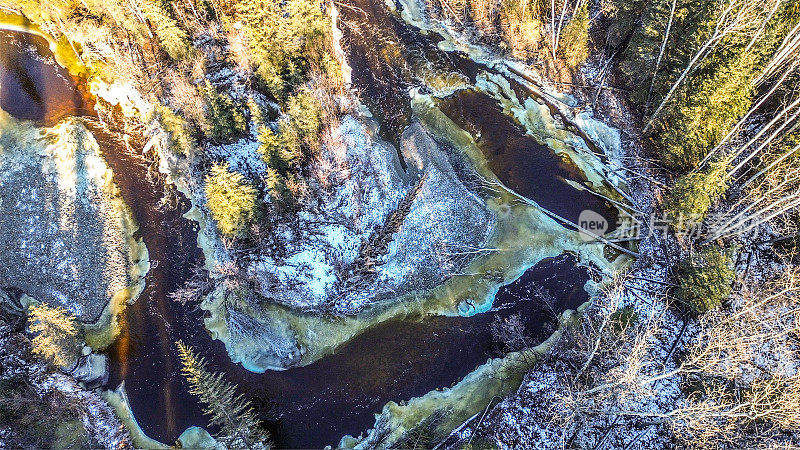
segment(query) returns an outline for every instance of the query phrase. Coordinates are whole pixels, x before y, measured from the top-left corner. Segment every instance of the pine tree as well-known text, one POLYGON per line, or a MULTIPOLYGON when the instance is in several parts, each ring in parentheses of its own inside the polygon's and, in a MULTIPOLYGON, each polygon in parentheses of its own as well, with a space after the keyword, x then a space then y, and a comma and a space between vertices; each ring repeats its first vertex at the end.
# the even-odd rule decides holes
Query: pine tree
POLYGON ((207 114, 210 125, 209 133, 212 138, 219 141, 226 141, 244 132, 247 126, 246 121, 242 112, 234 103, 233 99, 227 94, 218 92, 216 88, 206 79, 201 91, 206 101, 207 114))
POLYGON ((30 306, 28 321, 30 331, 36 335, 32 340, 33 352, 40 355, 53 365, 59 367, 64 367, 74 363, 80 346, 79 331, 75 317, 66 310, 60 307, 51 307, 42 303, 30 306))
POLYGON ((255 218, 257 206, 257 190, 245 178, 241 173, 230 171, 226 163, 218 163, 213 165, 205 179, 206 184, 205 189, 207 205, 221 232, 226 235, 232 237, 240 236, 255 218))
POLYGON ((699 223, 705 219, 711 207, 728 188, 728 178, 727 173, 728 165, 724 162, 719 162, 711 165, 707 172, 696 172, 685 175, 678 179, 665 201, 664 208, 672 220, 675 228, 680 231, 686 229, 690 222, 699 223))
POLYGON ((203 357, 197 355, 192 348, 186 345, 181 340, 176 342, 182 365, 182 372, 190 386, 190 393, 199 397, 201 403, 205 405, 203 411, 210 419, 210 424, 220 426, 220 434, 215 438, 229 448, 237 449, 270 448, 268 431, 264 430, 256 416, 252 406, 241 394, 237 394, 235 385, 224 380, 222 373, 216 373, 209 370, 203 357))

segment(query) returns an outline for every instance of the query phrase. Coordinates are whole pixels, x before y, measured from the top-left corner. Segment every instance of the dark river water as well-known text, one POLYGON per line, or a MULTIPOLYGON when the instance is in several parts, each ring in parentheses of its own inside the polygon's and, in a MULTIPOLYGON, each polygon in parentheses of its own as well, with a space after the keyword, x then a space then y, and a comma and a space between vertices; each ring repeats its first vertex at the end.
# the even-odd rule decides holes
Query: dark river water
POLYGON ((17 118, 50 122, 65 115, 83 112, 88 110, 82 97, 68 71, 56 63, 50 51, 48 42, 44 38, 30 34, 0 30, 0 85, 0 108, 17 118))
MULTIPOLYGON (((498 74, 496 70, 470 59, 463 53, 441 51, 436 44, 443 39, 435 33, 423 34, 403 21, 399 16, 388 11, 384 0, 347 0, 339 9, 341 29, 343 33, 342 45, 352 70, 351 76, 354 88, 379 121, 382 137, 396 144, 411 115, 410 88, 417 88, 422 93, 429 93, 424 82, 428 79, 458 76, 473 83, 480 72, 498 74)), ((569 185, 566 179, 585 184, 585 176, 573 163, 558 156, 548 147, 527 134, 525 129, 502 111, 499 102, 486 94, 470 90, 461 90, 439 101, 437 105, 456 125, 472 134, 494 173, 505 186, 561 217, 576 224, 583 209, 590 209, 605 217, 613 226, 617 211, 597 196, 569 185)), ((523 85, 512 78, 505 77, 522 103, 529 94, 523 85)))
MULTIPOLYGON (((500 110, 496 100, 486 94, 471 90, 462 90, 438 102, 439 108, 461 128, 470 132, 489 163, 489 168, 508 187, 524 197, 534 200, 538 205, 574 223, 578 223, 578 218, 583 210, 590 209, 609 219, 615 218, 615 210, 601 198, 567 184, 566 180, 583 181, 583 173, 570 161, 566 161, 545 145, 539 143, 511 118, 500 110)), ((613 225, 615 220, 608 220, 613 225)))
MULTIPOLYGON (((207 357, 211 368, 223 371, 256 406, 279 447, 310 448, 335 445, 344 434, 357 435, 373 425, 375 415, 387 401, 403 401, 441 387, 449 387, 499 351, 489 328, 495 318, 520 313, 532 338, 543 341, 554 322, 554 313, 533 298, 543 289, 555 299, 554 312, 578 306, 589 298, 582 287, 590 276, 571 254, 544 260, 498 292, 492 311, 468 318, 430 316, 386 322, 372 327, 330 355, 308 366, 279 372, 252 373, 231 362, 221 342, 212 340, 202 325, 202 312, 170 301, 167 295, 181 286, 204 257, 196 245, 196 225, 182 217, 190 204, 152 173, 152 162, 141 154, 141 143, 128 152, 117 135, 96 125, 93 114, 65 70, 54 64, 44 41, 27 34, 0 32, 0 61, 0 106, 15 117, 47 123, 69 114, 86 116, 126 201, 131 207, 152 262, 143 294, 126 310, 120 337, 107 351, 111 360, 110 389, 124 380, 132 409, 146 435, 170 444, 190 425, 207 426, 207 421, 181 374, 174 341, 181 339, 207 357), (177 200, 158 207, 165 196, 177 200)), ((455 72, 473 79, 479 67, 464 56, 437 51, 434 38, 423 36, 388 12, 382 0, 355 0, 346 2, 362 11, 342 9, 346 48, 354 70, 353 79, 389 137, 397 138, 410 117, 407 88, 418 83, 419 66, 455 72)), ((577 194, 562 181, 582 176, 525 135, 522 129, 479 94, 466 93, 443 101, 443 110, 462 128, 482 133, 479 142, 501 179, 519 192, 570 218, 578 208, 598 207, 596 197, 577 194)))

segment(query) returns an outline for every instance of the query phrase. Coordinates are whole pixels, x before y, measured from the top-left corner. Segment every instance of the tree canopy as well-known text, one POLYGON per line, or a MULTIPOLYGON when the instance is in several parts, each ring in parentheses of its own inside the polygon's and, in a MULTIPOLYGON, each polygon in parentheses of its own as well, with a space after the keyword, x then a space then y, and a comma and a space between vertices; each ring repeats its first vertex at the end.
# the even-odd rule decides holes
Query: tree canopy
POLYGON ((241 236, 247 229, 256 216, 258 199, 256 188, 250 184, 242 174, 229 169, 228 163, 215 163, 211 168, 205 178, 205 190, 207 205, 221 232, 225 235, 231 237, 241 236))
POLYGON ((211 425, 220 426, 220 432, 216 438, 228 448, 237 449, 269 448, 269 436, 256 417, 254 410, 250 404, 241 394, 237 394, 235 385, 226 381, 221 373, 215 373, 208 369, 205 359, 195 353, 193 349, 179 340, 176 344, 182 364, 182 372, 190 386, 189 392, 197 396, 204 405, 204 413, 209 417, 211 425))
POLYGON ((77 357, 80 346, 79 328, 75 317, 65 309, 57 306, 51 307, 44 303, 30 306, 28 321, 30 331, 35 335, 32 340, 32 352, 41 356, 50 363, 58 367, 64 367, 74 363, 77 357))

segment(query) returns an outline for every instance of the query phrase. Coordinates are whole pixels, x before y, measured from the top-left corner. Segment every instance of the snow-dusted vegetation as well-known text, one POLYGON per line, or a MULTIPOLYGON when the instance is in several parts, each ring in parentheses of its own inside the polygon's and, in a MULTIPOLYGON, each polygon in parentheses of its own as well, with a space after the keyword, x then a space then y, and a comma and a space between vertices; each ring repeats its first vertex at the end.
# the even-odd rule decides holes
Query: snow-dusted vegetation
POLYGON ((791 0, 556 0, 549 2, 460 0, 121 1, 0 0, 3 53, 0 64, 0 447, 149 447, 256 448, 337 445, 344 448, 744 448, 800 445, 800 360, 798 356, 798 196, 800 8, 791 0))

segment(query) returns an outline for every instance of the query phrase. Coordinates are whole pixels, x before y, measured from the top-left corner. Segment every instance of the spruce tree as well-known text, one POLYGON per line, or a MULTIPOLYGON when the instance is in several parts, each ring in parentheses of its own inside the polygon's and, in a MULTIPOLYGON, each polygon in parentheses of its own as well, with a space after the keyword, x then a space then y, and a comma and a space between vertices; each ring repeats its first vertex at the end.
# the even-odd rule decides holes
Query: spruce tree
POLYGON ((316 139, 321 123, 322 109, 319 101, 313 95, 308 88, 303 87, 298 93, 290 98, 288 102, 288 112, 292 127, 302 139, 308 140, 312 140, 316 139))
POLYGON ((267 124, 269 121, 266 113, 264 110, 252 96, 247 99, 247 108, 250 113, 250 118, 254 125, 256 129, 267 124))
POLYGON ((152 117, 160 124, 163 129, 169 133, 169 141, 171 149, 177 154, 188 157, 194 152, 195 146, 195 142, 188 124, 184 119, 176 114, 173 110, 166 106, 161 105, 157 105, 154 109, 152 117))
POLYGON ((683 231, 689 226, 690 222, 697 223, 702 222, 706 217, 710 208, 726 191, 728 187, 728 180, 727 171, 730 166, 723 161, 711 164, 708 170, 704 172, 695 172, 680 177, 666 198, 664 208, 672 220, 676 230, 683 231))
POLYGON ((720 306, 722 302, 730 296, 732 289, 732 283, 735 277, 731 252, 712 245, 705 248, 697 254, 680 262, 677 267, 678 282, 677 295, 680 301, 694 313, 701 314, 720 306))
POLYGON ((261 143, 258 150, 267 166, 275 170, 284 175, 292 168, 299 159, 300 155, 299 146, 297 141, 288 129, 285 122, 281 122, 277 133, 268 127, 262 127, 259 132, 259 139, 261 143))
POLYGON ((754 69, 755 59, 749 54, 744 54, 739 57, 726 60, 722 58, 719 68, 712 74, 704 77, 698 77, 694 85, 678 97, 657 126, 656 140, 665 150, 661 158, 662 162, 669 167, 678 170, 692 170, 747 111, 752 103, 753 89, 751 82, 756 73, 754 69))
POLYGON ((589 51, 588 47, 589 41, 589 28, 590 22, 588 6, 589 2, 584 1, 574 16, 570 20, 563 30, 561 38, 562 45, 559 50, 569 67, 574 70, 581 66, 585 62, 588 57, 589 51))
POLYGON ((268 169, 267 182, 267 186, 269 194, 276 202, 287 203, 290 199, 290 192, 287 186, 286 177, 276 170, 270 167, 268 169))
POLYGON ((36 335, 32 340, 32 351, 42 357, 55 366, 64 367, 74 363, 77 357, 80 346, 79 331, 76 318, 66 310, 60 307, 51 307, 46 304, 30 305, 28 321, 30 331, 36 335))
POLYGON ((186 345, 181 340, 176 342, 182 365, 182 372, 190 386, 190 393, 199 397, 200 402, 204 405, 203 411, 209 417, 211 425, 216 425, 220 427, 220 432, 216 439, 229 448, 238 449, 269 448, 269 435, 263 428, 256 416, 252 406, 241 394, 237 394, 235 385, 224 380, 222 373, 215 373, 208 369, 204 358, 196 354, 192 348, 186 345))
POLYGON ((192 48, 187 34, 172 17, 169 11, 169 5, 159 1, 149 0, 141 2, 141 7, 144 14, 155 27, 155 32, 161 46, 171 58, 178 60, 182 59, 190 55, 192 48))
POLYGON ((216 88, 206 79, 201 89, 206 102, 206 107, 208 118, 210 125, 209 135, 214 139, 220 141, 227 141, 245 131, 247 126, 246 121, 243 114, 228 94, 218 92, 216 88))
POLYGON ((205 180, 205 189, 207 205, 221 232, 230 237, 237 237, 242 235, 254 219, 256 214, 258 200, 256 188, 251 185, 241 173, 230 171, 226 163, 218 163, 213 165, 205 180))
POLYGON ((289 0, 281 2, 269 2, 250 0, 244 0, 234 3, 232 10, 236 21, 243 23, 253 62, 256 66, 256 74, 260 81, 266 85, 272 95, 282 103, 287 99, 290 92, 307 80, 310 69, 314 67, 328 73, 334 70, 336 65, 330 55, 329 40, 331 25, 328 18, 316 0, 289 0))

